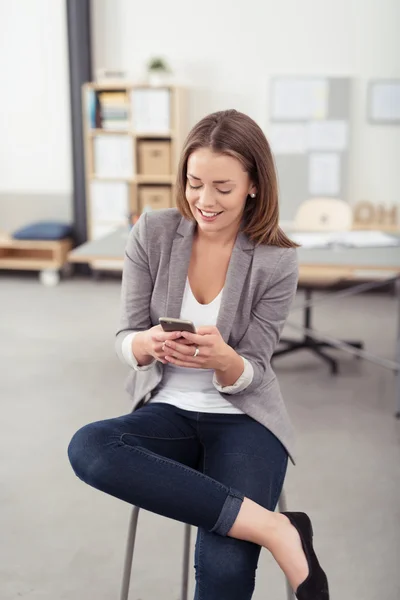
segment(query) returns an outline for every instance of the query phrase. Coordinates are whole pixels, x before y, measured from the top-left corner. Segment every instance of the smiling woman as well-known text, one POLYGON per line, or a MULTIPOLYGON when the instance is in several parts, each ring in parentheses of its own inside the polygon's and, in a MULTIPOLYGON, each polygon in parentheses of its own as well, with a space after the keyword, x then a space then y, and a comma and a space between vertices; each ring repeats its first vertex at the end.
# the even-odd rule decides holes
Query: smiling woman
POLYGON ((123 275, 121 323, 115 340, 118 355, 131 369, 127 388, 138 408, 131 414, 87 425, 76 433, 69 447, 69 457, 77 475, 90 485, 130 503, 199 527, 196 551, 196 597, 211 600, 250 600, 253 594, 256 569, 261 547, 267 548, 284 571, 300 600, 329 600, 327 580, 313 551, 311 522, 305 513, 274 513, 281 492, 289 456, 293 456, 292 430, 271 360, 297 287, 297 261, 295 245, 280 231, 276 174, 269 145, 259 126, 247 116, 232 110, 206 116, 189 134, 181 157, 177 188, 177 208, 145 213, 133 228, 127 244, 123 275), (158 323, 161 317, 193 321, 197 332, 165 332, 158 323))

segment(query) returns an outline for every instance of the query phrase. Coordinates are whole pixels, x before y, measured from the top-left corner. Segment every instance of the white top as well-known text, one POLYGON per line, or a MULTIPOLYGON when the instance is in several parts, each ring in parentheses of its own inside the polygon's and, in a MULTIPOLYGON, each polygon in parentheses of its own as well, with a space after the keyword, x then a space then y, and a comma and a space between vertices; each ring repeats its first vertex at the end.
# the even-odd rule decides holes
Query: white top
MULTIPOLYGON (((149 402, 159 402, 171 404, 185 410, 200 412, 229 413, 235 413, 242 414, 241 410, 235 407, 218 392, 234 394, 246 388, 252 381, 254 372, 251 363, 246 359, 242 357, 244 362, 244 371, 234 385, 222 387, 218 384, 213 369, 195 369, 180 367, 170 364, 164 366, 163 378, 159 389, 149 402)), ((194 296, 187 279, 181 309, 181 318, 193 321, 196 328, 203 326, 216 326, 222 295, 222 290, 211 303, 204 305, 199 303, 194 296)), ((152 368, 156 361, 144 367, 139 367, 132 351, 132 340, 137 331, 124 338, 122 352, 126 362, 134 369, 141 370, 152 368)))

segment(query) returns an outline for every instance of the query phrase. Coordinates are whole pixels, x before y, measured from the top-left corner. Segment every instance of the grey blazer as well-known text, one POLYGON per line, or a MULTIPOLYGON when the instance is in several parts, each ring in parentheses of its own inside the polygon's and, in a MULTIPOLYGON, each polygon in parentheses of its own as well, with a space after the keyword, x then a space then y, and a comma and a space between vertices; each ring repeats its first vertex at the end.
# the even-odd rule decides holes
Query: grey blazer
MULTIPOLYGON (((239 233, 232 254, 223 293, 217 326, 224 340, 241 355, 250 361, 254 370, 253 382, 245 389, 234 395, 222 394, 222 396, 273 432, 286 448, 293 461, 293 433, 277 380, 270 363, 297 287, 298 271, 296 250, 267 245, 255 246, 244 233, 239 233)), ((181 216, 176 209, 167 209, 143 214, 131 231, 127 244, 123 270, 121 319, 116 341, 117 354, 121 357, 123 340, 130 332, 145 330, 157 324, 160 316, 179 318, 192 247, 195 224, 181 216)), ((147 370, 130 372, 126 388, 135 405, 148 396, 162 380, 163 364, 156 361, 153 367, 147 370)))

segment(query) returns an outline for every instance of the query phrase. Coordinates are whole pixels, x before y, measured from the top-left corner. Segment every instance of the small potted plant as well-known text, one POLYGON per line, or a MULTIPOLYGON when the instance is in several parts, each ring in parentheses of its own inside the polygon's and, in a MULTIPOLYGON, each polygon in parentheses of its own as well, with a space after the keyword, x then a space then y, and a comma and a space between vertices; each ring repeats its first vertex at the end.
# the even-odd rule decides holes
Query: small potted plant
POLYGON ((150 85, 156 86, 165 85, 167 82, 168 76, 171 72, 169 67, 167 63, 163 58, 159 57, 155 57, 150 59, 147 66, 148 74, 148 80, 150 85))

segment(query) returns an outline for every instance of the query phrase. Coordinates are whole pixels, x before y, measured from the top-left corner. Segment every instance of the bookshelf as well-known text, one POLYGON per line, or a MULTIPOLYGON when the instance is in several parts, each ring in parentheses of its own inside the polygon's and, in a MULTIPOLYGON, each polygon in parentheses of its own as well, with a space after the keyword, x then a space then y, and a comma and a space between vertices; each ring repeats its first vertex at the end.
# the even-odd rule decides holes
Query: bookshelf
MULTIPOLYGON (((83 87, 83 114, 86 192, 87 226, 88 240, 97 239, 128 223, 133 217, 144 211, 175 206, 174 191, 177 170, 181 148, 187 131, 186 90, 177 86, 153 87, 124 82, 120 84, 85 83, 83 87)), ((107 268, 105 263, 99 265, 97 261, 93 268, 107 268)), ((111 263, 108 268, 114 268, 111 263)))

